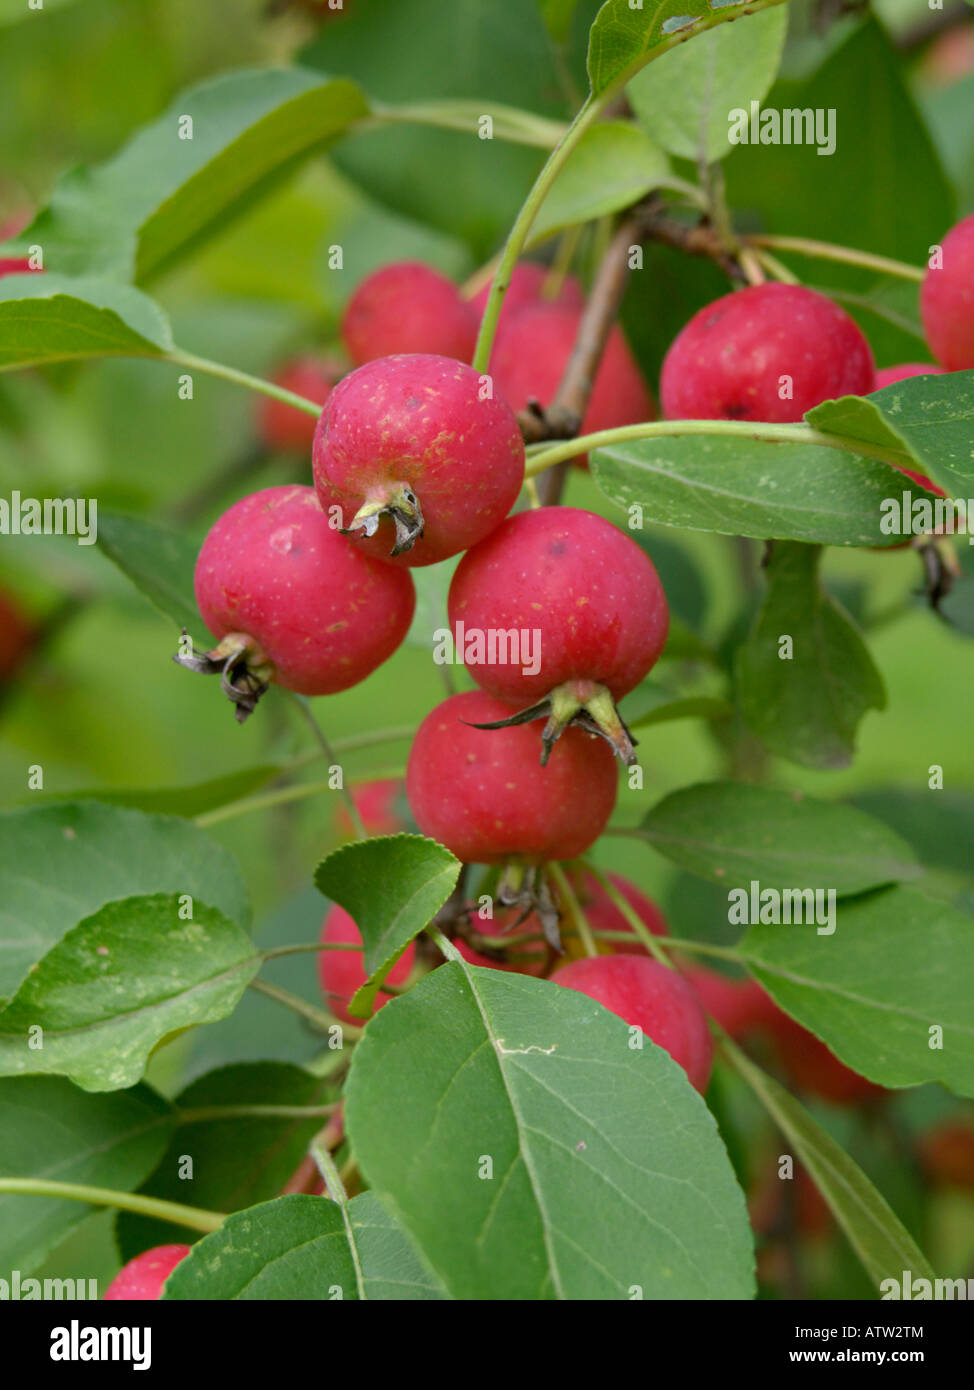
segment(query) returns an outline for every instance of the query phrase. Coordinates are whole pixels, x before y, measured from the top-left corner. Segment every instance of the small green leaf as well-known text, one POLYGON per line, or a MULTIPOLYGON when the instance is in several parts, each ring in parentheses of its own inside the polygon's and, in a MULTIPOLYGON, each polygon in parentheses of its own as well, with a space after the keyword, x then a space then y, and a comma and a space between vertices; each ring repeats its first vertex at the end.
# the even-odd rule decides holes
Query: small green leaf
POLYGON ((0 282, 0 371, 71 359, 106 356, 161 356, 173 347, 170 328, 163 310, 150 298, 132 287, 90 277, 74 278, 63 275, 32 273, 4 277, 0 282))
MULTIPOLYGON (((317 1106, 323 1103, 325 1082, 298 1067, 270 1061, 221 1067, 192 1082, 175 1100, 175 1130, 158 1165, 139 1190, 143 1194, 208 1210, 232 1212, 276 1197, 302 1160, 312 1139, 327 1121, 322 1117, 248 1116, 218 1115, 222 1108, 256 1106, 317 1106), (194 1121, 184 1118, 186 1111, 211 1111, 210 1117, 194 1121), (192 1172, 187 1174, 181 1158, 192 1154, 192 1172)), ((123 1261, 154 1245, 188 1241, 186 1228, 124 1210, 117 1218, 116 1232, 123 1261)))
POLYGON ((629 1299, 637 1286, 646 1299, 747 1298, 753 1296, 753 1253, 744 1203, 710 1112, 678 1066, 648 1039, 634 1046, 628 1025, 595 1002, 553 983, 450 961, 377 1013, 355 1050, 346 1090, 346 1120, 354 1153, 369 1184, 390 1195, 407 1227, 452 1297, 466 1299, 629 1299))
POLYGON ((200 544, 181 530, 165 526, 156 521, 101 511, 98 520, 98 546, 126 575, 163 615, 172 619, 178 629, 186 628, 190 633, 207 636, 195 599, 193 579, 200 544))
POLYGON ((627 96, 643 127, 660 146, 674 156, 711 163, 724 157, 737 147, 729 139, 731 113, 740 109, 750 114, 750 102, 761 102, 774 81, 780 62, 789 16, 783 6, 763 11, 732 25, 721 25, 697 36, 694 40, 659 56, 628 83, 627 96))
POLYGON ((836 905, 834 934, 819 935, 815 926, 751 925, 739 946, 750 968, 781 1006, 823 1040, 844 1063, 881 1085, 900 1087, 938 1080, 961 1095, 974 1096, 974 921, 947 904, 928 898, 915 888, 893 887, 836 905))
POLYGON ((643 130, 629 122, 609 121, 596 124, 586 131, 565 162, 533 225, 530 240, 532 245, 565 228, 611 214, 636 202, 651 190, 666 183, 670 175, 669 163, 665 155, 643 130))
MULTIPOLYGON (((0 1079, 0 1176, 51 1180, 132 1191, 148 1176, 163 1154, 175 1121, 168 1103, 143 1084, 126 1091, 97 1095, 87 1094, 60 1077, 19 1077, 0 1079)), ((0 1269, 30 1272, 62 1238, 95 1209, 81 1202, 4 1193, 0 1197, 0 1269)))
POLYGON ((93 802, 49 805, 0 813, 0 936, 5 944, 0 960, 0 1001, 11 996, 30 970, 70 929, 111 900, 153 893, 184 893, 214 905, 232 920, 246 927, 250 919, 246 890, 233 855, 202 832, 179 818, 150 815, 93 802))
POLYGON ((730 888, 748 887, 754 879, 764 888, 833 887, 840 897, 892 882, 916 877, 921 871, 908 845, 888 827, 850 806, 810 798, 801 793, 730 781, 717 781, 684 788, 667 796, 648 813, 636 834, 688 872, 730 888))
POLYGON ((886 700, 882 679, 857 628, 839 605, 822 587, 818 574, 821 552, 817 547, 778 542, 764 570, 768 588, 751 633, 737 653, 737 693, 743 719, 771 752, 805 766, 823 769, 846 766, 852 761, 858 724, 869 708, 884 709, 886 700), (791 646, 781 647, 786 638, 791 646))
POLYGON ((847 1153, 788 1092, 735 1048, 731 1059, 804 1164, 873 1281, 879 1286, 885 1278, 896 1279, 898 1286, 906 1269, 916 1277, 934 1278, 928 1261, 882 1196, 847 1153))
POLYGON ((53 1073, 67 1076, 87 1091, 112 1090, 134 1085, 142 1075, 151 1052, 162 1039, 187 1027, 225 1017, 231 1010, 261 965, 247 934, 218 911, 195 901, 191 920, 184 919, 185 895, 156 894, 109 903, 72 930, 50 950, 0 1015, 0 1076, 53 1073))
POLYGON ((441 845, 420 835, 400 835, 372 839, 342 846, 318 865, 314 881, 320 892, 341 905, 356 922, 364 942, 364 965, 369 979, 353 997, 348 1010, 355 1017, 369 1018, 379 986, 413 939, 427 925, 452 892, 461 868, 459 861, 441 845))

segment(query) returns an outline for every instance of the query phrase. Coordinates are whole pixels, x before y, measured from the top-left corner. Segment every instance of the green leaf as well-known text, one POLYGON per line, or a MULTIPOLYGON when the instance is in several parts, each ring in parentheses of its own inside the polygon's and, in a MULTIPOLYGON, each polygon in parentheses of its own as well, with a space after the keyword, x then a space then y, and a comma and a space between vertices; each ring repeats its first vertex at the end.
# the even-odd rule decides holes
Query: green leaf
POLYGON ((460 862, 444 847, 420 835, 402 835, 374 838, 342 846, 318 865, 314 881, 320 892, 341 905, 355 921, 364 942, 364 966, 369 979, 352 998, 348 1011, 355 1017, 369 1018, 379 986, 413 939, 428 923, 449 897, 460 873, 460 862))
POLYGON ((131 287, 91 277, 73 278, 63 275, 33 273, 7 276, 0 280, 0 371, 65 360, 101 356, 160 356, 172 348, 171 332, 164 311, 146 295, 131 287))
POLYGON ((860 811, 839 803, 814 800, 797 791, 790 792, 744 783, 717 781, 681 789, 664 798, 646 816, 636 834, 688 872, 730 888, 748 887, 755 879, 765 888, 833 887, 839 896, 858 893, 883 884, 914 878, 921 872, 908 845, 889 828, 860 811))
POLYGON ((927 1260, 888 1204, 845 1150, 829 1135, 787 1091, 735 1048, 732 1061, 793 1147, 798 1158, 807 1169, 866 1270, 878 1287, 884 1278, 894 1278, 899 1285, 904 1270, 910 1270, 915 1277, 934 1278, 927 1260))
POLYGON ((247 934, 220 912, 197 901, 190 920, 183 918, 185 894, 134 897, 107 904, 72 930, 50 950, 0 1015, 0 1076, 53 1073, 67 1076, 87 1091, 112 1090, 133 1085, 142 1076, 150 1054, 159 1042, 182 1029, 227 1016, 261 965, 247 934))
POLYGON ((914 888, 892 887, 837 906, 834 935, 820 935, 814 926, 751 925, 739 947, 753 973, 784 1009, 821 1038, 842 1061, 878 1084, 897 1088, 938 1080, 961 1095, 974 1096, 974 921, 947 904, 928 898, 914 888), (942 1030, 942 1044, 931 1030, 942 1030))
MULTIPOLYGON (((974 429, 974 370, 911 378, 887 387, 866 398, 848 397, 818 405, 805 417, 814 428, 901 454, 903 465, 927 474, 952 494, 969 497, 974 477, 974 452, 971 448, 971 436, 974 429)), ((902 487, 891 493, 898 499, 902 487)))
POLYGON ((880 546, 898 543, 899 537, 881 532, 882 501, 907 491, 920 498, 931 495, 880 462, 826 447, 762 441, 718 434, 676 438, 654 437, 600 448, 591 453, 591 467, 597 485, 610 500, 624 508, 639 506, 644 522, 758 539, 776 538, 837 545, 880 546))
POLYGON ((736 109, 750 112, 750 101, 762 101, 777 74, 788 24, 788 13, 784 6, 763 11, 733 26, 725 24, 699 35, 694 42, 675 48, 644 68, 629 84, 626 92, 636 115, 653 140, 674 156, 711 163, 722 158, 737 147, 728 140, 731 113, 736 109))
POLYGON ((149 815, 96 803, 70 803, 0 813, 0 937, 5 945, 0 958, 0 993, 4 999, 13 994, 30 969, 74 926, 114 899, 154 893, 184 893, 214 905, 233 921, 249 925, 247 895, 237 864, 228 851, 182 819, 149 815))
POLYGON ((882 679, 856 626, 823 587, 819 578, 820 549, 799 544, 777 543, 765 568, 767 592, 748 639, 737 652, 737 695, 743 719, 771 752, 805 766, 822 769, 847 766, 852 760, 858 723, 869 708, 884 709, 886 701, 882 679), (783 649, 782 639, 789 639, 791 646, 783 649))
POLYGON ((857 793, 851 800, 862 810, 889 825, 911 844, 924 865, 938 865, 965 874, 972 874, 970 846, 974 841, 974 797, 971 793, 926 787, 922 790, 905 787, 886 787, 857 793))
POLYGON ((644 1298, 747 1298, 753 1295, 753 1257, 743 1200, 710 1113, 679 1067, 655 1044, 631 1045, 631 1029, 597 1003, 555 984, 450 961, 377 1013, 356 1048, 346 1089, 346 1119, 354 1153, 369 1184, 386 1193, 452 1297, 467 1299, 629 1299, 638 1285, 644 1298))
POLYGON ((103 511, 99 513, 97 542, 99 547, 153 604, 164 615, 174 621, 178 628, 197 634, 206 633, 195 599, 193 580, 199 544, 183 530, 165 526, 155 521, 103 511))
POLYGON ((355 1251, 354 1258, 341 1209, 336 1202, 321 1196, 287 1195, 231 1216, 219 1230, 199 1240, 166 1283, 165 1300, 303 1300, 324 1301, 370 1299, 395 1301, 440 1300, 446 1295, 413 1246, 385 1199, 368 1191, 353 1199, 347 1207, 355 1251))
POLYGON ((708 28, 781 2, 781 0, 751 0, 745 4, 709 4, 704 0, 647 0, 638 7, 631 5, 629 0, 606 0, 590 32, 588 68, 592 92, 597 96, 610 88, 629 81, 644 65, 661 52, 697 35, 708 28))
POLYGON ((43 797, 44 801, 70 801, 93 800, 152 813, 171 815, 191 819, 208 811, 250 795, 281 774, 283 767, 279 764, 267 764, 239 770, 205 782, 172 787, 119 789, 115 788, 95 788, 83 789, 57 796, 43 797))
MULTIPOLYGON (((144 1084, 120 1093, 89 1095, 59 1077, 17 1077, 0 1080, 0 1176, 51 1180, 133 1191, 153 1169, 163 1153, 174 1123, 169 1105, 144 1084)), ((30 1272, 62 1238, 95 1209, 78 1201, 0 1193, 0 1269, 30 1272)))
POLYGON ((41 243, 48 267, 73 274, 99 273, 139 283, 172 266, 177 259, 246 208, 305 157, 322 148, 349 125, 370 113, 367 100, 354 81, 327 78, 299 68, 233 72, 210 80, 178 96, 163 116, 138 132, 119 154, 103 165, 71 171, 56 184, 49 206, 20 237, 18 244, 41 243))
POLYGON ((530 241, 532 245, 565 228, 611 214, 636 202, 651 190, 665 184, 670 176, 669 162, 663 152, 639 127, 624 121, 607 121, 596 124, 586 131, 567 159, 544 202, 532 228, 530 241))
MULTIPOLYGON (((194 1081, 175 1101, 175 1130, 157 1168, 139 1190, 144 1194, 209 1210, 232 1212, 276 1197, 304 1157, 311 1140, 327 1121, 322 1117, 214 1117, 191 1121, 182 1120, 182 1112, 244 1106, 317 1106, 323 1103, 325 1082, 298 1067, 271 1061, 222 1067, 194 1081), (184 1156, 192 1157, 192 1172, 187 1174, 184 1156)), ((122 1210, 115 1226, 122 1257, 124 1261, 155 1245, 188 1241, 187 1228, 122 1210)))

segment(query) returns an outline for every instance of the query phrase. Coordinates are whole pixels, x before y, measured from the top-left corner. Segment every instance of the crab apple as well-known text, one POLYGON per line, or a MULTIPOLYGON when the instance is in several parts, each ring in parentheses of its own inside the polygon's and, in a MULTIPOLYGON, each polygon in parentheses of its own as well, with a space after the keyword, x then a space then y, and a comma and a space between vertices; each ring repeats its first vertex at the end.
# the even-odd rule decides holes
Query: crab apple
MULTIPOLYGON (((631 941, 596 941, 599 954, 646 954, 646 949, 603 885, 594 874, 586 871, 573 886, 588 923, 593 930, 627 933, 631 936, 631 941)), ((605 875, 653 935, 664 936, 668 934, 668 925, 661 909, 634 884, 619 874, 609 873, 605 875)), ((565 956, 569 959, 581 958, 584 954, 584 948, 576 935, 565 939, 565 956)))
MULTIPOLYGON (((532 399, 547 408, 556 394, 578 334, 582 310, 564 304, 541 302, 523 308, 505 320, 496 334, 490 367, 497 388, 515 411, 523 410, 532 399)), ((655 419, 655 405, 619 325, 614 326, 609 335, 586 410, 578 431, 580 435, 655 419)), ((580 453, 577 461, 584 463, 587 456, 580 453)))
POLYGON ((28 655, 38 636, 38 630, 10 595, 0 590, 0 684, 11 679, 16 673, 28 655))
MULTIPOLYGON (((361 1023, 348 1013, 347 1004, 367 979, 364 963, 364 950, 327 950, 319 952, 318 967, 320 987, 329 1010, 341 1021, 347 1023, 361 1023)), ((320 938, 322 943, 354 943, 361 946, 361 933, 351 916, 335 903, 324 917, 320 938)), ((394 986, 405 984, 411 972, 415 955, 415 947, 411 943, 387 975, 388 983, 394 986)), ((375 1008, 382 1007, 393 996, 381 990, 376 998, 375 1008)))
POLYGON ((190 1252, 190 1246, 183 1244, 171 1244, 154 1247, 140 1254, 125 1264, 109 1285, 103 1297, 103 1301, 151 1301, 161 1299, 164 1283, 172 1271, 190 1252))
POLYGON ((696 994, 706 1012, 714 1018, 734 1040, 739 1040, 751 1036, 760 1031, 778 1011, 768 995, 756 981, 749 979, 733 979, 707 967, 693 966, 680 971, 696 994))
POLYGON ((407 634, 416 597, 411 577, 360 552, 330 526, 311 487, 296 485, 273 487, 241 499, 218 519, 205 538, 195 569, 195 594, 203 621, 219 642, 211 653, 175 658, 192 670, 223 671, 230 684, 223 687, 237 706, 238 718, 245 717, 270 681, 304 695, 328 694, 349 688, 365 678, 393 653, 407 634))
MULTIPOLYGON (((544 288, 550 272, 548 267, 534 261, 521 261, 515 265, 503 302, 498 322, 498 331, 506 327, 519 311, 537 303, 550 303, 577 311, 584 307, 584 294, 578 281, 572 276, 565 276, 562 280, 557 293, 552 299, 544 295, 544 288)), ((492 283, 488 281, 468 302, 479 320, 482 316, 486 307, 492 283)))
POLYGON ((704 1012, 694 992, 677 972, 647 956, 613 955, 575 960, 557 970, 552 978, 555 983, 582 993, 602 1004, 632 1026, 640 1028, 645 1035, 662 1048, 685 1070, 692 1085, 701 1093, 707 1089, 713 1058, 713 1043, 704 1012))
POLYGON ((548 956, 541 941, 506 946, 505 934, 543 934, 543 926, 535 912, 519 922, 521 914, 517 909, 502 909, 493 920, 482 920, 478 917, 473 918, 472 925, 479 935, 496 941, 496 949, 506 953, 503 960, 488 957, 460 938, 454 939, 454 945, 468 962, 475 965, 534 976, 544 975, 548 956))
POLYGON ((28 259, 24 258, 6 258, 0 257, 0 278, 9 275, 13 275, 27 273, 32 269, 28 259))
POLYGON ((425 718, 414 738, 407 765, 406 789, 412 813, 422 833, 441 842, 464 862, 536 865, 548 860, 574 859, 584 853, 604 830, 615 804, 618 780, 612 755, 605 743, 577 729, 569 729, 553 751, 548 768, 539 768, 535 739, 527 725, 517 725, 488 733, 472 726, 509 715, 510 707, 479 690, 448 697, 425 718))
POLYGON ((510 511, 524 479, 524 445, 516 420, 504 401, 486 391, 485 379, 470 367, 445 356, 417 354, 386 357, 357 368, 334 388, 319 419, 313 449, 313 475, 321 504, 331 516, 340 513, 342 525, 366 554, 412 566, 429 565, 466 549, 491 532, 510 511))
MULTIPOLYGON (((261 440, 267 449, 276 452, 310 453, 317 422, 316 417, 273 397, 263 397, 258 408, 258 429, 261 440)), ((274 384, 323 406, 332 388, 347 370, 335 359, 304 356, 287 363, 271 377, 274 384)))
POLYGON ((885 368, 877 368, 875 376, 875 391, 885 387, 916 376, 945 374, 945 368, 930 364, 922 363, 910 363, 897 365, 885 368))
POLYGON ((824 400, 849 394, 866 395, 874 389, 874 363, 870 347, 856 323, 830 299, 805 287, 774 282, 737 290, 702 308, 683 328, 669 348, 662 367, 660 390, 662 411, 667 419, 722 419, 788 423, 801 421, 806 412, 824 400))
POLYGON ((874 1101, 886 1094, 884 1089, 843 1064, 820 1039, 774 1005, 764 1024, 790 1083, 801 1090, 838 1105, 854 1106, 874 1101))
POLYGON ((974 1125, 969 1118, 941 1122, 919 1138, 917 1147, 921 1163, 929 1181, 937 1188, 954 1188, 974 1192, 974 1125))
POLYGON ((478 330, 478 318, 455 284, 437 271, 420 262, 399 262, 380 268, 361 282, 346 305, 341 324, 342 337, 349 355, 357 365, 396 354, 435 354, 468 362, 473 353, 478 330))
MULTIPOLYGON (((404 785, 400 779, 378 779, 352 788, 351 795, 362 822, 369 835, 380 836, 392 835, 407 829, 407 824, 398 804, 404 796, 404 785)), ((355 829, 346 805, 339 805, 337 815, 338 828, 346 835, 355 835, 355 829)))
POLYGON ((934 356, 949 371, 974 368, 974 213, 952 227, 943 239, 941 264, 927 268, 921 288, 920 299, 921 317, 927 342, 934 356))
POLYGON ((572 718, 598 728, 627 762, 635 761, 631 743, 614 704, 643 679, 663 650, 669 623, 668 603, 651 559, 633 540, 600 515, 574 508, 554 506, 526 511, 510 517, 462 558, 451 584, 447 609, 457 648, 476 683, 493 695, 530 704, 550 717, 543 736, 545 753, 572 718), (487 639, 498 632, 505 643, 511 632, 520 634, 517 658, 496 638, 493 652, 487 639))

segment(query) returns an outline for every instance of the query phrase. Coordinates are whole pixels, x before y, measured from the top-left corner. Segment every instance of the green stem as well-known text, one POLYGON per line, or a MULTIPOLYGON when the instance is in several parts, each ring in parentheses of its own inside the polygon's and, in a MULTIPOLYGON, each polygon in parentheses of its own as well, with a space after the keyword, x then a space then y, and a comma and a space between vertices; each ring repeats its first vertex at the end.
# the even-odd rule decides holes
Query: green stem
POLYGON ((448 940, 440 929, 431 925, 425 929, 427 934, 435 943, 441 952, 448 961, 464 962, 464 958, 454 944, 448 940))
MULTIPOLYGON (((205 828, 253 811, 262 810, 335 790, 328 780, 295 784, 228 803, 224 806, 202 814, 195 818, 194 822, 198 828, 205 828)), ((405 774, 402 768, 380 770, 349 779, 352 785, 362 782, 382 779, 401 780, 405 774)))
POLYGON ((297 954, 319 952, 323 950, 341 950, 362 951, 362 946, 353 942, 319 942, 313 943, 295 944, 275 948, 271 948, 261 953, 261 961, 266 961, 277 958, 297 954))
POLYGON ((553 147, 566 130, 565 123, 539 116, 535 113, 491 101, 452 100, 440 102, 419 103, 394 106, 374 105, 370 117, 357 123, 352 133, 364 132, 383 125, 418 124, 478 135, 482 116, 489 113, 494 125, 494 136, 507 142, 548 149, 553 147))
POLYGON ((697 436, 719 436, 769 442, 820 446, 875 459, 897 467, 904 461, 902 453, 872 445, 866 441, 821 432, 806 424, 785 424, 716 420, 679 420, 675 421, 655 421, 600 431, 529 452, 525 476, 532 477, 561 461, 596 449, 647 438, 697 436))
POLYGON ((216 1106, 184 1109, 177 1112, 177 1119, 180 1124, 186 1124, 246 1118, 274 1118, 303 1120, 329 1117, 338 1107, 339 1102, 318 1106, 291 1106, 266 1104, 216 1106))
POLYGON ((265 380, 218 362, 203 358, 174 346, 172 351, 162 355, 161 360, 218 377, 264 395, 270 396, 316 417, 321 414, 321 405, 265 380))
POLYGON ((812 258, 819 258, 854 265, 922 283, 925 276, 924 270, 903 262, 855 249, 807 238, 761 234, 748 237, 748 242, 756 247, 765 247, 773 250, 790 251, 812 258))
POLYGON ((602 871, 589 862, 583 861, 585 868, 594 876, 608 896, 610 900, 630 926, 640 942, 654 959, 668 968, 675 968, 660 946, 659 940, 649 929, 615 885, 602 871))
POLYGON ((257 978, 249 982, 249 988, 270 998, 283 1005, 308 1021, 319 1031, 325 1033, 337 1024, 350 1035, 359 1036, 360 1030, 349 1025, 343 1024, 323 1011, 310 1004, 299 996, 279 986, 257 978))
POLYGON ((575 924, 577 932, 587 956, 596 957, 598 952, 591 927, 565 871, 560 864, 552 861, 546 865, 546 871, 558 890, 560 896, 575 924))
POLYGON ((330 767, 338 766, 341 777, 341 785, 338 789, 344 801, 358 840, 368 839, 368 834, 350 789, 346 784, 336 754, 315 717, 307 697, 289 691, 287 693, 290 700, 298 709, 320 747, 330 767))
POLYGON ((348 1195, 341 1176, 329 1151, 319 1142, 313 1141, 309 1150, 324 1181, 328 1195, 340 1207, 346 1232, 348 1248, 355 1272, 359 1299, 364 1301, 367 1297, 357 1241, 350 1217, 348 1195))
POLYGON ((226 1218, 224 1214, 142 1195, 81 1184, 31 1178, 5 1178, 0 1178, 0 1192, 73 1200, 106 1207, 115 1207, 177 1224, 205 1233, 218 1229, 226 1218))

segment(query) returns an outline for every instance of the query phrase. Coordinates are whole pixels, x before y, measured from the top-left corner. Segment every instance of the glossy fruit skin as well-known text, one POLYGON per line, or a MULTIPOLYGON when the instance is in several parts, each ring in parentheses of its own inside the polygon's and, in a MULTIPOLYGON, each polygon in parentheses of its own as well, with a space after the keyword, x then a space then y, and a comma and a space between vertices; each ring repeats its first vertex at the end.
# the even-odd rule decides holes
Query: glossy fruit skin
POLYGON ((202 618, 217 640, 234 631, 254 638, 275 668, 274 681, 287 689, 308 695, 328 694, 349 688, 365 678, 394 652, 408 632, 416 599, 410 575, 370 559, 329 525, 312 488, 295 485, 270 488, 241 499, 218 519, 204 541, 195 570, 195 592, 202 618))
MULTIPOLYGON (((589 925, 595 931, 626 932, 632 939, 628 942, 596 940, 598 954, 622 954, 645 955, 647 951, 628 922, 594 874, 586 872, 573 886, 589 925)), ((668 935, 668 925, 661 909, 634 884, 622 876, 609 872, 606 876, 654 936, 668 935)), ((586 951, 577 936, 563 938, 566 959, 579 959, 584 957, 586 951)))
MULTIPOLYGON (((556 303, 538 302, 513 313, 499 326, 489 366, 497 389, 515 411, 523 410, 533 397, 545 408, 551 404, 562 378, 577 337, 582 310, 556 303)), ((611 330, 579 433, 584 434, 655 419, 654 402, 619 325, 611 330)), ((587 456, 579 454, 579 461, 584 462, 587 456)))
MULTIPOLYGON (((258 431, 264 446, 272 452, 310 454, 317 422, 316 417, 272 397, 262 397, 258 410, 258 431)), ((345 369, 336 359, 301 357, 287 364, 272 376, 273 383, 323 406, 332 388, 344 373, 345 369)))
POLYGON ((646 956, 614 955, 593 957, 573 961, 556 971, 552 978, 554 982, 582 993, 602 1004, 632 1026, 639 1026, 645 1035, 662 1048, 685 1070, 692 1085, 702 1094, 707 1088, 713 1060, 713 1043, 703 1011, 693 991, 677 972, 646 956))
POLYGON ((176 1265, 190 1253, 190 1246, 181 1244, 170 1244, 152 1248, 130 1260, 114 1278, 103 1295, 103 1301, 153 1301, 161 1298, 164 1283, 176 1265))
MULTIPOLYGON (((367 979, 364 963, 364 951, 329 950, 320 952, 318 958, 319 982, 326 1005, 331 1013, 342 1022, 361 1026, 362 1020, 351 1018, 346 1005, 367 979)), ((320 936, 322 942, 361 943, 361 934, 352 917, 338 905, 334 903, 324 918, 320 936)), ((388 982, 394 986, 405 984, 411 972, 415 956, 415 946, 410 944, 388 974, 388 982)), ((380 990, 375 1001, 376 1010, 386 1004, 393 996, 380 990)))
POLYGON ((599 515, 575 508, 556 506, 516 513, 463 557, 451 583, 447 608, 452 632, 460 621, 469 629, 525 630, 540 633, 540 666, 536 673, 527 675, 519 664, 470 664, 470 676, 487 692, 525 704, 543 697, 567 681, 591 681, 606 686, 616 701, 640 682, 659 657, 666 639, 670 619, 665 594, 650 558, 630 537, 599 515))
POLYGON ((769 1024, 772 1018, 780 1012, 757 982, 750 979, 733 979, 703 965, 684 968, 681 973, 693 989, 706 1013, 712 1016, 735 1041, 753 1037, 769 1024))
MULTIPOLYGON (((552 300, 543 296, 542 291, 549 274, 549 268, 537 262, 523 260, 515 265, 498 320, 498 332, 507 327, 518 312, 537 303, 552 303, 578 312, 584 307, 585 299, 581 284, 572 276, 566 276, 562 281, 557 294, 552 300)), ((489 281, 468 301, 478 320, 482 318, 488 299, 491 286, 489 281)))
POLYGON ((920 311, 927 343, 939 363, 949 371, 974 368, 974 213, 952 227, 942 241, 942 265, 940 269, 928 268, 920 291, 920 311))
POLYGON ((347 351, 356 365, 396 354, 434 354, 469 362, 474 350, 478 328, 478 317, 453 283, 437 271, 419 262, 403 261, 382 267, 365 278, 349 299, 342 318, 341 332, 347 351))
POLYGON ((469 727, 470 723, 491 721, 511 715, 512 707, 478 690, 448 697, 425 718, 414 739, 407 766, 407 797, 420 832, 441 842, 464 862, 499 864, 514 862, 533 864, 576 857, 584 853, 604 830, 616 802, 618 776, 609 744, 576 728, 568 728, 553 748, 547 767, 539 766, 537 725, 528 724, 487 731, 469 727))
POLYGON ((664 358, 660 389, 663 414, 668 419, 719 419, 790 423, 802 421, 804 413, 825 400, 849 394, 866 395, 874 389, 874 363, 870 347, 856 323, 833 301, 805 287, 774 282, 735 291, 702 308, 679 333, 664 358), (793 399, 779 399, 779 377, 791 377, 793 399))
POLYGON ((777 1056, 784 1068, 789 1083, 800 1090, 838 1105, 855 1106, 877 1100, 886 1094, 885 1090, 843 1064, 820 1039, 775 1006, 766 1025, 777 1056))
POLYGON ((911 363, 897 365, 885 368, 877 368, 875 376, 875 390, 879 390, 895 383, 918 376, 946 374, 944 368, 929 363, 911 363))
MULTIPOLYGON (((353 787, 350 793, 368 834, 374 836, 392 835, 409 829, 407 822, 400 812, 397 804, 405 792, 403 781, 396 779, 380 779, 353 787)), ((353 837, 356 832, 346 806, 340 803, 337 813, 337 822, 342 833, 353 837)))
POLYGON ((390 558, 394 539, 391 522, 382 521, 374 537, 356 536, 353 543, 365 553, 395 565, 416 566, 432 564, 470 547, 492 531, 511 510, 524 478, 524 444, 516 420, 502 398, 480 399, 482 377, 470 367, 446 357, 418 354, 387 357, 356 369, 334 388, 319 419, 313 447, 313 471, 319 498, 324 509, 341 508, 342 526, 349 527, 362 504, 387 495, 398 483, 411 487, 419 499, 425 520, 425 534, 406 552, 390 558))

